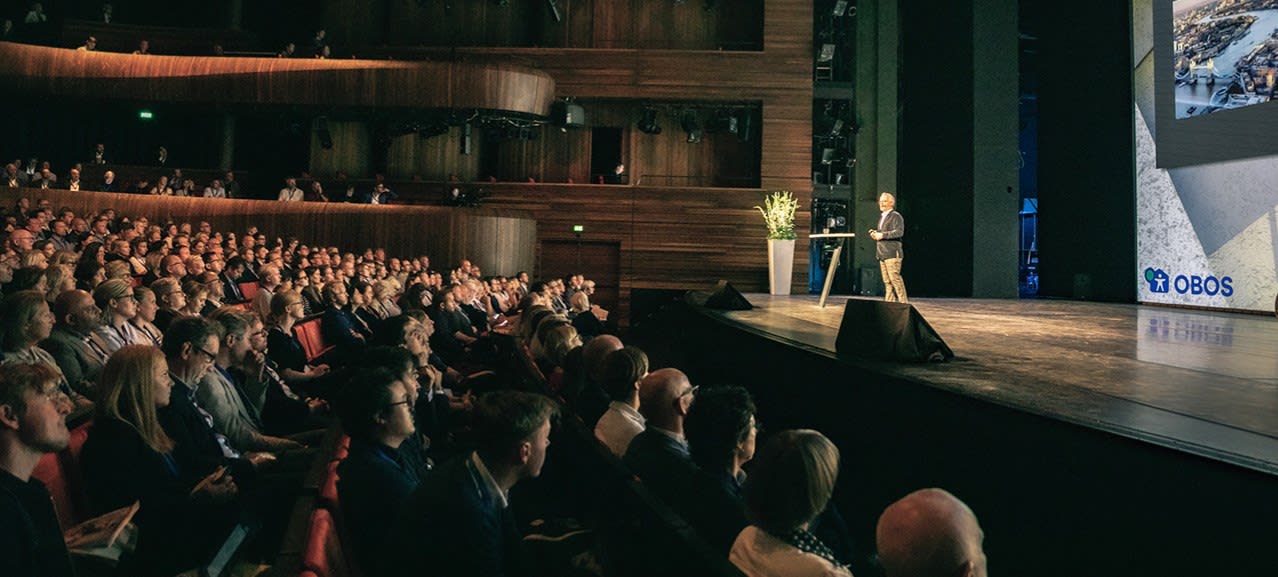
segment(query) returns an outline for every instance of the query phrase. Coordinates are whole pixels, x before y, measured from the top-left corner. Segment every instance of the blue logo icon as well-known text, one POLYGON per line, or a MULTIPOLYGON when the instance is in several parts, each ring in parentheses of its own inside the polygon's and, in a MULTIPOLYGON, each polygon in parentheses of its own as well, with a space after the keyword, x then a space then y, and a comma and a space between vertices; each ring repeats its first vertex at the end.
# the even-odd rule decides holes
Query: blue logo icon
POLYGON ((1161 269, 1147 268, 1144 272, 1144 279, 1149 284, 1151 293, 1165 293, 1169 292, 1169 283, 1170 277, 1166 272, 1161 269))

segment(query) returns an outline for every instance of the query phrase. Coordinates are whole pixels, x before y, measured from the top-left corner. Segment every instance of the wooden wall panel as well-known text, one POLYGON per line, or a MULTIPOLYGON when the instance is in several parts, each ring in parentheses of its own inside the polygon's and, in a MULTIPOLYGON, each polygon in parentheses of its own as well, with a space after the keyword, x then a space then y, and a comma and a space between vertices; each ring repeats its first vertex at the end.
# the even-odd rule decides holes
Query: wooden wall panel
MULTIPOLYGON (((415 134, 399 136, 392 139, 388 154, 387 177, 391 179, 409 180, 416 176, 426 180, 443 181, 453 174, 466 181, 478 180, 484 176, 479 173, 479 154, 461 155, 462 128, 452 126, 448 134, 423 139, 415 134)), ((477 151, 483 147, 485 141, 481 131, 473 131, 472 144, 477 151)))
POLYGON ((672 50, 759 50, 762 43, 763 0, 720 2, 709 11, 697 0, 678 5, 668 0, 556 0, 562 20, 556 23, 545 0, 511 1, 504 7, 491 0, 470 0, 447 2, 419 2, 396 0, 369 3, 352 0, 336 0, 325 4, 324 21, 330 29, 339 31, 333 43, 360 51, 369 46, 481 46, 672 50), (390 30, 382 31, 384 24, 380 16, 371 16, 379 10, 389 10, 390 30))
POLYGON ((333 149, 322 149, 320 139, 312 127, 310 154, 310 174, 325 180, 340 170, 357 177, 370 174, 369 154, 371 137, 366 123, 362 121, 342 120, 330 120, 327 124, 332 139, 333 149))
POLYGON ((167 102, 231 105, 237 104, 369 108, 468 108, 500 110, 546 116, 555 95, 554 80, 545 72, 505 63, 423 62, 364 60, 148 56, 71 50, 0 42, 0 83, 9 89, 32 94, 150 101, 161 95, 167 102))

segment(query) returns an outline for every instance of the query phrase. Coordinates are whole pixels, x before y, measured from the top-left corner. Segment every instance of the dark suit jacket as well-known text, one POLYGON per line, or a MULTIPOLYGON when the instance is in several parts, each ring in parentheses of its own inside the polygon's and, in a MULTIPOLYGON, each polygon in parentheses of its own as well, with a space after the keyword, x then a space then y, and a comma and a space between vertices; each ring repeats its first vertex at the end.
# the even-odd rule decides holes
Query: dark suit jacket
POLYGON ((330 307, 322 316, 321 325, 321 334, 325 341, 334 346, 334 357, 340 362, 344 363, 353 359, 364 350, 371 335, 361 330, 365 325, 354 318, 350 312, 330 307))
POLYGON ((223 285, 223 299, 225 304, 237 304, 245 300, 236 280, 229 278, 225 273, 219 273, 219 278, 223 285))
POLYGON ((640 477, 649 489, 668 504, 673 502, 690 491, 693 479, 698 470, 691 460, 687 447, 667 435, 649 428, 633 438, 622 460, 633 473, 640 477))
POLYGON ((371 575, 380 575, 380 548, 386 539, 397 514, 403 504, 418 486, 420 481, 417 471, 401 458, 398 450, 372 442, 356 439, 351 442, 348 456, 338 467, 339 480, 337 488, 348 535, 354 538, 355 553, 361 568, 366 568, 371 575))
POLYGON ((252 466, 243 459, 230 459, 224 456, 215 431, 200 413, 190 395, 188 387, 175 376, 170 375, 173 381, 169 405, 159 410, 158 415, 161 426, 175 444, 173 455, 187 481, 198 480, 212 472, 219 466, 229 465, 237 480, 252 478, 252 466))
POLYGON ((500 508, 471 461, 471 454, 465 454, 446 463, 426 478, 403 506, 395 529, 388 540, 389 550, 384 553, 390 575, 414 576, 428 574, 439 577, 495 577, 527 574, 522 552, 522 541, 509 508, 500 508))
POLYGON ((882 221, 882 226, 877 227, 878 232, 883 233, 883 238, 876 243, 876 259, 883 260, 894 258, 903 258, 902 240, 904 233, 904 221, 902 215, 893 209, 882 221))

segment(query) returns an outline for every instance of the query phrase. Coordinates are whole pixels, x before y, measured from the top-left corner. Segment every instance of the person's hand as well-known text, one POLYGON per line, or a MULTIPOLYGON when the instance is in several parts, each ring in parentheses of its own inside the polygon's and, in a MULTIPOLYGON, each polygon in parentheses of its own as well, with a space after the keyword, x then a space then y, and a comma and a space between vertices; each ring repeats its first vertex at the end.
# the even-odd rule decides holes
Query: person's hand
POLYGON ((434 367, 429 365, 425 365, 418 369, 420 379, 425 379, 425 384, 427 384, 428 389, 437 391, 442 390, 443 373, 434 367))
POLYGON ((265 365, 266 357, 263 352, 251 349, 246 354, 242 362, 242 366, 248 374, 256 375, 260 378, 261 373, 265 365))
POLYGON ((326 364, 323 364, 311 367, 307 371, 307 375, 314 377, 320 377, 325 375, 329 373, 331 368, 326 364))
POLYGON ((313 416, 316 415, 321 415, 327 412, 328 408, 328 404, 325 400, 317 398, 308 398, 306 402, 309 414, 313 416))
POLYGON ((227 472, 225 468, 219 468, 198 483, 192 493, 193 497, 210 501, 217 504, 226 503, 234 499, 238 493, 238 488, 231 474, 227 472))
POLYGON ((244 454, 244 458, 256 469, 260 469, 265 466, 277 460, 277 458, 273 453, 265 452, 250 452, 244 454))

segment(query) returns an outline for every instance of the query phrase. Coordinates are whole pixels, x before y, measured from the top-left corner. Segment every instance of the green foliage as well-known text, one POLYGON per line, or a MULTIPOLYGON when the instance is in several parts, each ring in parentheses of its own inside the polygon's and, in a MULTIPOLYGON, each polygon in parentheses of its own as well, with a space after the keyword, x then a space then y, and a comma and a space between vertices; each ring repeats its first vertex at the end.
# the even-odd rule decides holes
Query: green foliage
POLYGON ((753 207, 762 214, 768 229, 768 240, 792 240, 796 238, 794 227, 795 215, 799 204, 790 191, 778 191, 772 193, 765 198, 765 203, 763 207, 757 206, 753 207))

